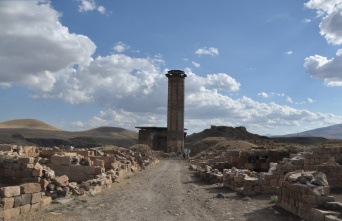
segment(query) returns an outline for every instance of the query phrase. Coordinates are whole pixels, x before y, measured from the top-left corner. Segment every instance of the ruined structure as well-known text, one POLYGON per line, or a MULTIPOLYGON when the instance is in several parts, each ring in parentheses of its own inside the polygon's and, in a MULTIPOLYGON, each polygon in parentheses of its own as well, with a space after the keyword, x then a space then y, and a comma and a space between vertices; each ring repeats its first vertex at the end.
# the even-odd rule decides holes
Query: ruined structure
POLYGON ((165 127, 137 127, 135 128, 139 128, 139 134, 138 143, 140 144, 144 144, 149 146, 154 150, 167 152, 167 128, 165 127))
POLYGON ((170 70, 166 75, 168 78, 168 98, 167 121, 167 127, 135 127, 139 129, 139 138, 138 143, 148 145, 154 150, 162 151, 167 152, 175 152, 184 148, 184 140, 186 135, 184 127, 184 81, 187 76, 184 71, 178 70, 170 70))
POLYGON ((184 81, 187 76, 184 71, 178 70, 170 70, 166 75, 168 78, 168 102, 167 125, 167 148, 168 152, 176 151, 184 148, 184 139, 185 135, 184 130, 184 81))

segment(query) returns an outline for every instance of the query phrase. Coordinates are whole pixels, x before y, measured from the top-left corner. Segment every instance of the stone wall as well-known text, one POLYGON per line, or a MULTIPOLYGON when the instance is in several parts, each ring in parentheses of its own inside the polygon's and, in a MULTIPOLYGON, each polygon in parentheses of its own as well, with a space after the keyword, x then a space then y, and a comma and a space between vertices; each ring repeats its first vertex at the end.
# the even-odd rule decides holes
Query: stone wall
POLYGON ((111 186, 112 182, 118 182, 122 179, 131 175, 135 172, 144 168, 156 160, 153 156, 153 151, 142 150, 138 148, 139 152, 132 151, 126 148, 108 149, 104 152, 96 149, 76 150, 55 147, 51 148, 25 147, 10 145, 0 145, 0 185, 1 189, 0 206, 0 220, 6 220, 27 212, 32 209, 49 204, 53 200, 73 195, 79 196, 94 195, 111 186))
POLYGON ((335 211, 324 209, 325 206, 335 202, 334 196, 329 196, 330 190, 325 174, 320 172, 303 172, 299 173, 288 173, 282 182, 280 186, 277 191, 277 205, 290 212, 297 215, 303 219, 312 221, 337 220, 342 220, 337 218, 341 214, 335 211), (330 218, 326 218, 326 216, 330 216, 330 218))
POLYGON ((215 153, 208 153, 205 157, 205 159, 201 159, 192 161, 192 164, 197 164, 201 165, 205 164, 219 169, 229 169, 233 167, 240 169, 246 169, 261 172, 265 172, 269 170, 269 162, 276 162, 288 157, 290 155, 288 151, 264 150, 259 150, 244 150, 243 151, 233 150, 220 152, 219 154, 215 153))
POLYGON ((17 186, 13 186, 1 187, 0 192, 1 190, 0 207, 0 220, 8 220, 22 214, 28 213, 30 210, 39 208, 48 205, 51 201, 51 197, 46 196, 44 192, 42 192, 41 185, 38 183, 27 183, 17 186))

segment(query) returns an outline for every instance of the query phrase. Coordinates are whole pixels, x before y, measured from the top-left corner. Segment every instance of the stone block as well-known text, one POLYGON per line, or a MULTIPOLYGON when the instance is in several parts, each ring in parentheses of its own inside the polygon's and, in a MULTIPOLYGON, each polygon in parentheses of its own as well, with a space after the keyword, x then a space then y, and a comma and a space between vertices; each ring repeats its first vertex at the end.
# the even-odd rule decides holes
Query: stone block
POLYGON ((30 157, 35 157, 39 156, 40 151, 39 151, 38 147, 34 146, 25 146, 20 149, 19 153, 21 156, 30 157))
POLYGON ((13 149, 12 145, 6 144, 1 144, 0 147, 0 151, 4 151, 5 152, 10 151, 10 153, 13 149))
POLYGON ((12 170, 10 169, 3 169, 4 173, 3 172, 3 176, 7 177, 11 177, 11 174, 12 170))
POLYGON ((68 168, 70 172, 80 173, 84 173, 85 167, 86 166, 78 165, 72 165, 69 167, 68 168))
POLYGON ((24 158, 19 158, 17 161, 17 163, 24 164, 33 164, 34 162, 34 158, 32 157, 22 157, 24 158))
POLYGON ((12 207, 18 207, 22 206, 22 198, 19 194, 19 196, 14 197, 14 206, 12 207))
POLYGON ((31 204, 32 196, 32 194, 22 194, 20 195, 22 200, 23 201, 21 201, 23 206, 29 204, 31 204))
POLYGON ((31 204, 31 210, 38 210, 40 208, 40 204, 38 203, 34 203, 36 204, 31 204))
POLYGON ((84 173, 86 174, 95 175, 95 167, 93 166, 84 166, 84 173))
POLYGON ((98 175, 102 173, 105 172, 105 169, 100 167, 95 167, 95 173, 93 174, 98 175))
POLYGON ((61 165, 60 158, 61 160, 61 156, 57 155, 53 155, 52 157, 51 155, 51 164, 60 165, 61 165))
POLYGON ((95 158, 94 165, 95 166, 97 166, 103 168, 105 167, 105 163, 104 160, 96 159, 95 158))
POLYGON ((20 207, 20 214, 24 214, 28 213, 31 209, 31 205, 29 204, 27 204, 20 207))
POLYGON ((69 177, 69 182, 77 182, 79 183, 87 180, 90 179, 94 178, 94 175, 90 175, 83 173, 69 173, 70 179, 69 177), (91 176, 91 178, 88 177, 91 176))
POLYGON ((43 170, 41 169, 33 169, 32 172, 32 176, 36 177, 40 177, 43 176, 43 170))
POLYGON ((41 187, 40 183, 25 183, 20 185, 20 189, 22 194, 29 193, 36 193, 41 191, 41 187))
POLYGON ((22 178, 31 177, 32 175, 32 169, 24 169, 22 170, 21 171, 21 176, 22 178))
POLYGON ((60 159, 60 165, 65 166, 70 166, 71 164, 71 158, 67 156, 61 156, 60 159))
POLYGON ((68 186, 69 180, 68 176, 64 175, 58 177, 56 177, 55 180, 58 186, 60 186, 64 187, 68 186))
POLYGON ((12 170, 20 170, 21 168, 21 164, 19 163, 13 163, 12 166, 12 170))
POLYGON ((42 195, 41 193, 33 193, 32 195, 31 204, 35 204, 40 202, 42 195))
POLYGON ((12 169, 13 163, 14 162, 8 161, 7 160, 3 162, 3 168, 6 169, 12 169))
POLYGON ((41 179, 40 182, 41 188, 44 190, 46 190, 47 187, 50 182, 45 179, 41 179))
POLYGON ((330 215, 334 215, 336 216, 340 214, 340 213, 333 211, 326 211, 315 208, 312 208, 310 211, 310 216, 309 220, 312 221, 324 221, 326 216, 330 215))
POLYGON ((14 203, 15 199, 13 198, 4 198, 0 199, 0 206, 1 210, 6 210, 10 209, 14 207, 14 203))
POLYGON ((12 197, 20 195, 20 187, 18 186, 10 186, 6 187, 2 187, 0 190, 1 192, 1 197, 5 198, 12 197))
POLYGON ((52 198, 48 196, 44 196, 40 199, 39 203, 40 207, 44 207, 50 204, 52 200, 52 198))

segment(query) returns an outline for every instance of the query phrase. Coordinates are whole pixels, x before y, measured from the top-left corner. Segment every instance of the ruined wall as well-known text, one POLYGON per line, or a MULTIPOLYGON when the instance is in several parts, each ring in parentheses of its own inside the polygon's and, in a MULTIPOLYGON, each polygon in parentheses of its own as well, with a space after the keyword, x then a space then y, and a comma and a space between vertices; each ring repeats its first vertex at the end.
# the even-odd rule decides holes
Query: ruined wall
POLYGON ((8 220, 16 217, 22 214, 28 213, 31 210, 46 206, 51 202, 51 197, 45 196, 45 192, 42 192, 41 185, 38 183, 27 183, 16 186, 1 187, 0 192, 1 190, 0 207, 0 220, 8 220))
POLYGON ((290 212, 297 215, 303 219, 312 221, 335 220, 341 220, 336 217, 329 217, 333 219, 326 218, 326 216, 341 215, 333 211, 324 210, 323 207, 328 203, 335 202, 334 196, 329 196, 330 190, 326 177, 324 173, 308 172, 302 172, 300 173, 291 173, 287 174, 277 191, 277 205, 290 212))

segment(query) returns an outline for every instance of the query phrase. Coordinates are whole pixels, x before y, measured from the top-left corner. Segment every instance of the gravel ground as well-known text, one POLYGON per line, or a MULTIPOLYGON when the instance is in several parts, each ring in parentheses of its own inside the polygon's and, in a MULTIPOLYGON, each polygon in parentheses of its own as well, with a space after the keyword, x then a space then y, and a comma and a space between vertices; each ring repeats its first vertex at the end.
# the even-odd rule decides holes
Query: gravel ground
POLYGON ((137 173, 133 176, 123 180, 93 197, 80 197, 63 204, 52 204, 40 211, 32 212, 28 215, 19 217, 18 220, 52 220, 74 221, 79 220, 86 221, 109 220, 119 220, 164 221, 182 220, 197 221, 201 220, 214 221, 228 220, 269 221, 298 221, 300 219, 275 206, 271 203, 269 195, 256 196, 248 198, 240 195, 224 187, 220 184, 209 184, 200 180, 194 173, 188 169, 188 162, 180 159, 167 159, 153 165, 147 169, 137 173), (225 198, 217 197, 220 192, 225 198))

